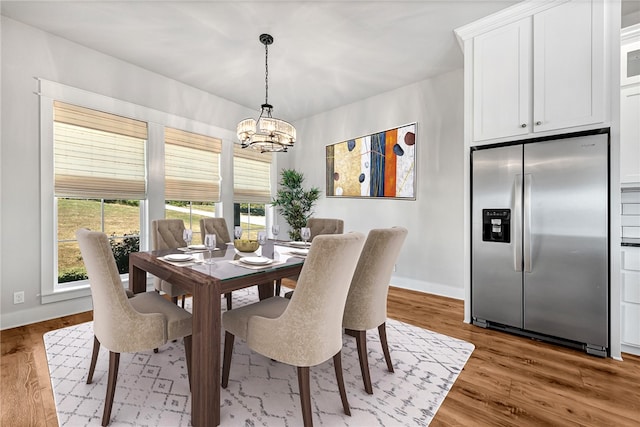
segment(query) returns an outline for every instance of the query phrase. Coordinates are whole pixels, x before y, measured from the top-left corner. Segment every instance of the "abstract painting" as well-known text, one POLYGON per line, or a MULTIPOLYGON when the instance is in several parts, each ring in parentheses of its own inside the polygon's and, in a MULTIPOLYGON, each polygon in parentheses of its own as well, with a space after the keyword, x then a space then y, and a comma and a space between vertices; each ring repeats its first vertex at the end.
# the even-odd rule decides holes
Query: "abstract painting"
POLYGON ((399 198, 415 200, 416 195, 415 181, 416 177, 415 170, 416 122, 399 127, 365 136, 344 141, 326 146, 326 196, 331 197, 399 198))

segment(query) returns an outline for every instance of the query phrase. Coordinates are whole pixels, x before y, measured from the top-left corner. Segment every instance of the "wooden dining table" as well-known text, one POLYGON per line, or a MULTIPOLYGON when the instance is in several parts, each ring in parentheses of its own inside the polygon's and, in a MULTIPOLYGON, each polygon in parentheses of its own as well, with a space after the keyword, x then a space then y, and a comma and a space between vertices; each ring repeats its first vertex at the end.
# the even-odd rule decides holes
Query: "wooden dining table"
MULTIPOLYGON (((248 254, 238 253, 232 245, 217 249, 213 253, 213 264, 187 262, 181 265, 167 262, 163 257, 169 254, 184 253, 176 249, 170 250, 131 253, 129 257, 129 289, 135 293, 147 292, 147 272, 174 285, 180 286, 193 296, 192 313, 192 333, 191 424, 196 427, 219 426, 221 421, 220 406, 221 308, 221 296, 235 290, 257 285, 260 300, 274 295, 274 281, 298 275, 302 269, 304 258, 286 255, 286 251, 274 250, 274 242, 270 241, 261 248, 263 256, 274 259, 273 264, 256 269, 239 265, 238 259, 248 254)), ((208 253, 204 251, 193 255, 208 258, 208 253)))

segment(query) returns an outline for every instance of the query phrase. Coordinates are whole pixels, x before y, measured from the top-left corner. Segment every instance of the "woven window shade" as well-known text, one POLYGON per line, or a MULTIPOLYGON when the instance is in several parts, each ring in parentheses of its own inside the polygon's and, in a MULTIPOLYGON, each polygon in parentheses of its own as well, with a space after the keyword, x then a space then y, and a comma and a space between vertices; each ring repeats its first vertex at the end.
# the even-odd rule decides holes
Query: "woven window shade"
POLYGON ((147 136, 147 123, 111 114, 63 103, 56 101, 54 105, 54 153, 55 195, 59 197, 71 197, 140 200, 146 198, 145 155, 145 147, 147 136))
POLYGON ((207 136, 165 127, 165 200, 216 202, 220 200, 220 154, 222 145, 221 140, 207 136))
POLYGON ((238 145, 234 145, 234 201, 238 203, 271 203, 271 198, 270 171, 271 169, 272 153, 260 153, 254 150, 243 149, 238 145))

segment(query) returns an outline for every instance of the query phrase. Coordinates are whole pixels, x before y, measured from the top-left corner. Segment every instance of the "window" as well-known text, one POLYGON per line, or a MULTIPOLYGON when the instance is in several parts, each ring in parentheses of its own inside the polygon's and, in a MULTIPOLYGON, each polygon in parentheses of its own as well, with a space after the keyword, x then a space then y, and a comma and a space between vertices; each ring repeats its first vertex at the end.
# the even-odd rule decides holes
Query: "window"
POLYGON ((193 244, 202 243, 199 228, 199 218, 215 216, 215 204, 220 198, 220 156, 222 144, 220 140, 212 137, 171 128, 165 128, 165 198, 167 199, 165 207, 165 218, 173 218, 182 219, 187 227, 193 229, 193 244))
MULTIPOLYGON (((135 248, 149 250, 149 219, 175 215, 174 204, 182 210, 194 230, 199 226, 199 216, 214 215, 214 206, 220 195, 219 157, 222 140, 236 140, 235 132, 179 116, 42 79, 38 79, 40 100, 40 210, 41 303, 47 303, 90 296, 88 281, 80 279, 85 275, 75 235, 76 228, 85 227, 102 231, 112 237, 112 245, 117 264, 119 257, 128 260, 128 254, 135 248), (173 163, 186 154, 197 154, 198 158, 188 158, 181 168, 173 163), (165 150, 168 146, 170 160, 165 168, 165 150), (190 143, 179 142, 183 134, 188 134, 190 143), (202 162, 207 163, 207 170, 198 170, 202 162), (180 173, 165 172, 175 166, 180 173), (202 191, 205 197, 193 192, 194 188, 202 191), (181 196, 171 195, 177 187, 181 196), (59 284, 58 273, 65 276, 59 284), (191 134, 176 129, 190 129, 191 134), (167 134, 169 143, 164 142, 167 134)), ((128 278, 123 276, 125 287, 128 278)), ((228 173, 231 182, 231 169, 228 173)))
POLYGON ((57 216, 56 228, 57 240, 56 254, 58 284, 80 281, 87 278, 75 234, 76 229, 83 227, 104 232, 111 236, 114 253, 120 273, 128 272, 128 253, 139 249, 140 229, 140 200, 145 199, 146 185, 145 151, 147 135, 147 123, 78 106, 55 101, 53 107, 54 194, 57 216))
POLYGON ((244 230, 243 238, 256 239, 258 231, 266 230, 265 204, 271 203, 271 185, 270 181, 272 157, 272 153, 262 153, 249 149, 243 149, 238 145, 234 145, 234 208, 236 219, 244 230))

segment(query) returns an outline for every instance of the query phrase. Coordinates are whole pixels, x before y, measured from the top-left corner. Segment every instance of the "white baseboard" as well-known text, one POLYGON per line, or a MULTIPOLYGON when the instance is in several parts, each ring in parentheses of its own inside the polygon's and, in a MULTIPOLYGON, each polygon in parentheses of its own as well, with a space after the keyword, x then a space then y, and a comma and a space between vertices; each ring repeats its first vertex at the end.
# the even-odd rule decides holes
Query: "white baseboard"
POLYGON ((623 353, 627 353, 632 354, 638 356, 640 356, 640 347, 633 346, 624 344, 621 345, 621 350, 623 353))
POLYGON ((392 277, 390 285, 395 287, 413 290, 437 295, 462 300, 464 300, 464 288, 441 284, 417 280, 415 279, 400 277, 392 277))
POLYGON ((23 310, 7 313, 3 313, 0 317, 0 329, 3 330, 57 318, 65 316, 89 311, 93 309, 91 297, 87 296, 88 297, 78 298, 46 304, 41 304, 37 306, 23 310))

